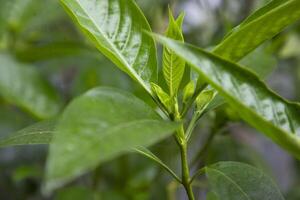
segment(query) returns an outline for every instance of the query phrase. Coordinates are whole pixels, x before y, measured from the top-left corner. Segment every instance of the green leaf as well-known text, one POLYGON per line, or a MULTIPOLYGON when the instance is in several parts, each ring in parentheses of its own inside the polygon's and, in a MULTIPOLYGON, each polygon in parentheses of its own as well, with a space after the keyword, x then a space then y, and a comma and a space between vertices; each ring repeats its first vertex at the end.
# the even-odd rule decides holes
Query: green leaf
POLYGON ((59 122, 51 144, 47 164, 46 180, 45 191, 50 191, 94 168, 101 163, 114 158, 135 148, 141 146, 145 147, 153 144, 171 135, 173 131, 175 131, 179 124, 168 121, 163 121, 153 109, 135 96, 119 90, 110 88, 95 88, 74 100, 65 110, 59 122))
POLYGON ((95 198, 95 190, 94 192, 91 188, 87 188, 80 186, 72 186, 74 187, 63 188, 62 190, 58 191, 56 196, 55 199, 56 200, 82 200, 84 199, 97 200, 97 198, 95 198))
POLYGON ((154 95, 156 95, 159 100, 165 107, 166 109, 167 107, 168 112, 173 113, 171 112, 175 109, 173 109, 174 102, 170 96, 165 92, 163 90, 161 87, 154 83, 151 83, 151 88, 152 90, 154 95))
POLYGON ((281 0, 274 0, 274 1, 257 11, 246 19, 246 20, 219 44, 213 51, 213 53, 230 60, 235 61, 239 60, 254 49, 265 41, 271 38, 277 34, 289 25, 299 20, 300 16, 300 0, 289 0, 285 1, 281 0))
POLYGON ((142 32, 143 30, 151 32, 150 26, 141 11, 133 0, 60 0, 65 8, 82 30, 94 43, 99 50, 120 68, 136 80, 151 94, 150 82, 156 82, 157 76, 157 68, 156 49, 155 44, 152 38, 142 32))
POLYGON ((206 196, 206 200, 220 200, 220 199, 217 195, 217 194, 211 191, 209 191, 206 196))
POLYGON ((202 113, 207 107, 211 101, 211 100, 215 97, 216 93, 217 92, 212 89, 209 90, 205 90, 203 91, 197 96, 196 101, 196 108, 197 112, 202 113))
POLYGON ((56 115, 60 108, 60 101, 58 96, 54 89, 42 78, 34 67, 30 65, 20 63, 10 56, 5 54, 0 54, 0 95, 9 102, 16 105, 21 107, 30 112, 36 116, 40 118, 49 118, 56 115))
MULTIPOLYGON (((242 59, 240 63, 246 67, 246 68, 251 70, 257 74, 260 78, 265 79, 268 75, 272 74, 271 73, 277 65, 275 57, 269 52, 266 51, 266 49, 260 47, 242 59)), ((214 109, 222 105, 227 102, 220 95, 216 95, 210 103, 207 108, 207 111, 214 109)))
POLYGON ((190 81, 185 87, 183 91, 183 103, 187 103, 191 98, 194 94, 195 90, 195 85, 194 81, 190 81))
MULTIPOLYGON (((289 25, 299 20, 300 16, 300 9, 299 11, 300 2, 296 0, 273 0, 268 4, 264 6, 256 11, 245 20, 238 26, 231 31, 218 46, 214 48, 213 53, 230 60, 234 61, 238 61, 260 45, 267 40, 273 37, 280 32, 289 25), (255 32, 252 30, 256 30, 255 32)), ((224 103, 224 101, 217 95, 217 100, 213 99, 212 103, 207 107, 211 109, 215 108, 224 103)), ((252 67, 248 67, 262 77, 261 72, 268 72, 268 69, 262 70, 262 67, 258 68, 253 64, 252 67)))
MULTIPOLYGON (((172 97, 177 94, 178 89, 182 80, 185 68, 185 61, 179 57, 173 52, 169 49, 164 47, 163 52, 163 74, 169 89, 170 96, 172 97)), ((177 20, 175 20, 172 14, 172 12, 169 8, 169 25, 168 27, 165 35, 173 39, 180 41, 184 41, 184 40, 181 27, 183 22, 184 15, 183 13, 179 16, 177 20)))
POLYGON ((277 95, 272 91, 253 73, 246 69, 203 50, 190 45, 186 45, 162 36, 157 36, 158 41, 159 41, 170 48, 183 58, 209 83, 217 90, 240 116, 240 117, 259 130, 278 144, 293 154, 298 158, 300 158, 300 104, 292 103, 277 95))
POLYGON ((246 164, 235 162, 219 162, 219 163, 206 167, 206 174, 213 191, 223 200, 257 200, 261 199, 266 200, 285 200, 274 182, 260 170, 246 164))
POLYGON ((52 138, 55 126, 55 121, 51 120, 47 120, 49 121, 43 121, 30 126, 23 129, 7 136, 5 138, 1 138, 0 141, 0 147, 6 147, 20 145, 42 144, 49 144, 52 138))

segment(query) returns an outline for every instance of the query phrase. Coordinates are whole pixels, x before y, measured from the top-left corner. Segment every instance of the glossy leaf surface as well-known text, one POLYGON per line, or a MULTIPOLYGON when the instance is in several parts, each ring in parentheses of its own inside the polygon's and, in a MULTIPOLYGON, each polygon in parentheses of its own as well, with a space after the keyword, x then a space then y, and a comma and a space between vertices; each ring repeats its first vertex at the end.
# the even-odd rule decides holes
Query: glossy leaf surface
POLYGON ((269 89, 255 74, 248 70, 235 64, 225 60, 210 53, 193 46, 184 44, 161 36, 157 36, 158 41, 159 41, 170 48, 183 58, 209 83, 216 89, 244 120, 262 132, 278 144, 295 155, 296 157, 300 158, 300 108, 299 104, 289 102, 276 94, 269 89))
POLYGON ((219 162, 219 163, 206 167, 206 174, 213 191, 219 198, 213 198, 211 199, 234 200, 256 200, 260 199, 269 200, 282 200, 284 199, 279 190, 272 180, 261 171, 249 165, 241 163, 235 162, 219 162))
POLYGON ((273 2, 257 11, 248 18, 237 28, 232 31, 213 51, 213 53, 221 56, 227 59, 235 61, 239 60, 254 49, 265 41, 271 38, 277 34, 289 25, 297 21, 300 17, 300 1, 296 0, 280 1, 274 0, 273 2))
POLYGON ((58 125, 52 142, 50 146, 50 151, 47 164, 46 183, 46 190, 49 191, 73 179, 91 169, 95 168, 98 164, 111 159, 119 155, 132 150, 132 148, 143 146, 148 146, 172 134, 179 125, 168 121, 163 121, 153 109, 142 101, 130 94, 116 89, 106 88, 95 88, 74 100, 66 109, 58 125))
POLYGON ((0 95, 9 102, 25 109, 40 118, 48 118, 56 115, 60 108, 60 104, 58 96, 52 87, 41 77, 33 66, 25 64, 20 63, 10 56, 5 54, 0 54, 0 95))
POLYGON ((149 24, 142 13, 133 0, 61 0, 63 5, 80 27, 94 43, 100 51, 124 71, 139 82, 150 94, 151 92, 149 84, 151 82, 156 82, 157 76, 157 69, 156 48, 153 39, 142 32, 145 31, 151 31, 149 24))
MULTIPOLYGON (((163 74, 167 84, 169 88, 169 93, 171 97, 172 97, 177 94, 177 91, 181 82, 184 73, 185 67, 185 61, 179 57, 173 52, 169 49, 165 47, 164 46, 163 53, 163 74)), ((165 35, 170 38, 180 41, 184 41, 183 35, 182 32, 182 28, 181 28, 184 16, 183 14, 180 15, 176 21, 173 16, 171 11, 169 9, 169 25, 168 27, 165 35)))
POLYGON ((20 145, 44 144, 49 144, 52 138, 55 126, 55 121, 43 121, 30 126, 23 129, 17 132, 0 139, 0 147, 6 147, 20 145))

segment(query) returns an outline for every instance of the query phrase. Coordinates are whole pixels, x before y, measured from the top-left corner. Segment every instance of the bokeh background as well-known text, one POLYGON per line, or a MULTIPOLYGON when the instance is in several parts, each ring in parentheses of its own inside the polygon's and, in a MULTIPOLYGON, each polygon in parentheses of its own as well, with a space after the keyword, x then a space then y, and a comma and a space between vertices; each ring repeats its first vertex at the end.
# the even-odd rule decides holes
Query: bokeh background
MULTIPOLYGON (((151 104, 151 101, 139 86, 104 57, 91 45, 74 25, 62 8, 58 0, 0 0, 0 52, 5 45, 9 44, 7 52, 15 58, 17 62, 30 64, 59 92, 62 104, 66 105, 70 100, 91 88, 101 85, 117 87, 134 93, 151 104)), ((95 170, 46 197, 42 195, 41 189, 47 152, 47 145, 30 146, 0 149, 0 200, 41 200, 45 199, 66 200, 88 200, 97 197, 104 200, 132 200, 185 199, 184 191, 163 171, 154 163, 138 155, 132 154, 123 156, 110 162, 106 163, 95 170)), ((191 161, 194 160, 192 170, 196 170, 200 166, 222 160, 241 161, 261 168, 275 180, 287 200, 300 200, 300 163, 258 132, 241 121, 238 116, 226 105, 212 112, 208 113, 201 121, 193 136, 189 154, 191 161), (198 155, 196 150, 203 148, 202 144, 207 140, 211 141, 205 155, 198 155)), ((185 12, 185 19, 183 27, 186 41, 203 48, 210 48, 220 42, 226 33, 240 22, 253 11, 268 1, 261 0, 137 0, 155 32, 163 34, 168 23, 167 9, 169 5, 177 16, 181 12, 185 12)), ((264 44, 242 61, 243 65, 254 66, 261 69, 261 73, 268 74, 266 80, 269 86, 281 95, 292 101, 300 101, 300 23, 296 23, 269 41, 264 44)), ((0 137, 4 137, 39 120, 0 96, 0 137)), ((179 153, 173 140, 169 138, 151 149, 178 172, 180 172, 179 159, 179 153)), ((194 186, 198 199, 205 199, 208 185, 205 178, 200 178, 194 186)), ((161 46, 157 56, 161 57, 161 46)))

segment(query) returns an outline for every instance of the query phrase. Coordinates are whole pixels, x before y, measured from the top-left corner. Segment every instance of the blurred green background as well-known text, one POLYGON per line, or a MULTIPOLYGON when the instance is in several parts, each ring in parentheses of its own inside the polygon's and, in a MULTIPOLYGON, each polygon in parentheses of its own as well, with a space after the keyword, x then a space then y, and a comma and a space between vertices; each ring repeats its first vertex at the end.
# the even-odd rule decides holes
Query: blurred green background
MULTIPOLYGON (((100 54, 83 36, 74 25, 57 0, 0 0, 0 50, 2 54, 9 55, 15 64, 24 66, 31 65, 34 70, 41 74, 47 85, 59 93, 59 100, 61 105, 66 105, 70 100, 91 88, 101 85, 117 87, 131 92, 144 99, 151 104, 151 100, 138 85, 100 54)), ((47 145, 42 145, 0 149, 0 200, 41 200, 45 199, 66 200, 84 200, 94 199, 113 200, 184 199, 185 195, 183 190, 163 171, 152 162, 138 155, 132 154, 124 156, 101 166, 94 171, 73 182, 49 196, 43 196, 40 190, 43 178, 44 166, 47 154, 47 145)), ((261 168, 276 181, 287 200, 300 200, 300 163, 263 136, 250 127, 244 124, 226 105, 206 115, 200 123, 193 137, 189 157, 194 158, 202 143, 208 139, 212 133, 217 132, 205 158, 206 164, 222 160, 230 160, 246 162, 261 168)), ((254 10, 268 1, 258 0, 137 0, 155 32, 164 33, 168 23, 167 9, 169 5, 177 16, 181 12, 185 12, 185 19, 183 27, 186 42, 205 48, 210 48, 219 42, 229 30, 238 24, 254 10)), ((245 64, 260 68, 262 73, 268 74, 266 81, 271 88, 289 100, 300 101, 300 23, 296 23, 263 45, 241 62, 245 64)), ((4 137, 40 119, 21 108, 4 95, 0 95, 0 137, 4 137)), ((153 149, 162 159, 179 172, 179 152, 171 139, 156 145, 153 149)), ((204 199, 208 189, 206 179, 200 179, 194 186, 197 198, 204 199)), ((26 79, 21 80, 16 77, 11 83, 12 87, 22 84, 26 79)), ((0 70, 0 79, 7 78, 4 70, 0 70)), ((193 171, 202 163, 194 162, 193 171)), ((0 65, 6 65, 5 61, 0 58, 0 65)), ((161 46, 157 55, 161 58, 161 46)))

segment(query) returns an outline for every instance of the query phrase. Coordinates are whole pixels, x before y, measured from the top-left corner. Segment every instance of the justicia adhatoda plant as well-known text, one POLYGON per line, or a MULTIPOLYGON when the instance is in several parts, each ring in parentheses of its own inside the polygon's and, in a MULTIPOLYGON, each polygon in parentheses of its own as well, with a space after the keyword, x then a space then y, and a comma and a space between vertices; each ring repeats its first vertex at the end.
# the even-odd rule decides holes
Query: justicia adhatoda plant
MULTIPOLYGON (((155 161, 183 186, 189 199, 194 200, 193 183, 199 175, 205 174, 210 184, 210 192, 206 199, 232 200, 237 199, 263 199, 278 200, 284 198, 273 181, 257 169, 245 164, 234 162, 222 162, 202 167, 192 175, 190 168, 188 154, 189 141, 196 125, 206 113, 225 103, 229 104, 241 118, 297 158, 300 159, 300 105, 284 99, 268 88, 261 78, 259 67, 247 68, 238 64, 240 60, 264 42, 270 39, 300 18, 300 0, 274 0, 257 10, 233 30, 210 52, 184 42, 182 27, 184 20, 183 12, 176 19, 169 9, 169 24, 164 36, 153 33, 143 13, 133 0, 61 0, 62 5, 80 29, 99 51, 133 79, 152 97, 159 112, 135 96, 119 89, 103 87, 95 88, 76 98, 66 107, 57 121, 45 121, 27 128, 0 141, 2 147, 16 145, 50 143, 49 155, 47 161, 44 191, 49 193, 103 163, 127 152, 135 151, 155 161), (172 169, 146 148, 172 135, 176 138, 174 144, 180 148, 181 175, 177 175, 172 169), (155 40, 163 45, 162 62, 162 74, 166 86, 158 84, 157 50, 155 40), (191 75, 186 73, 186 67, 190 67, 191 75), (188 79, 182 90, 183 78, 188 79)), ((43 108, 36 108, 32 103, 20 100, 19 105, 45 118, 43 108)), ((50 95, 49 102, 50 111, 57 113, 58 108, 55 104, 55 95, 50 95)), ((0 89, 4 85, 1 71, 0 67, 0 89)), ((7 91, 8 96, 13 96, 13 91, 7 91)), ((27 71, 31 76, 35 77, 33 72, 27 71)), ((13 62, 7 58, 7 63, 13 62)))

